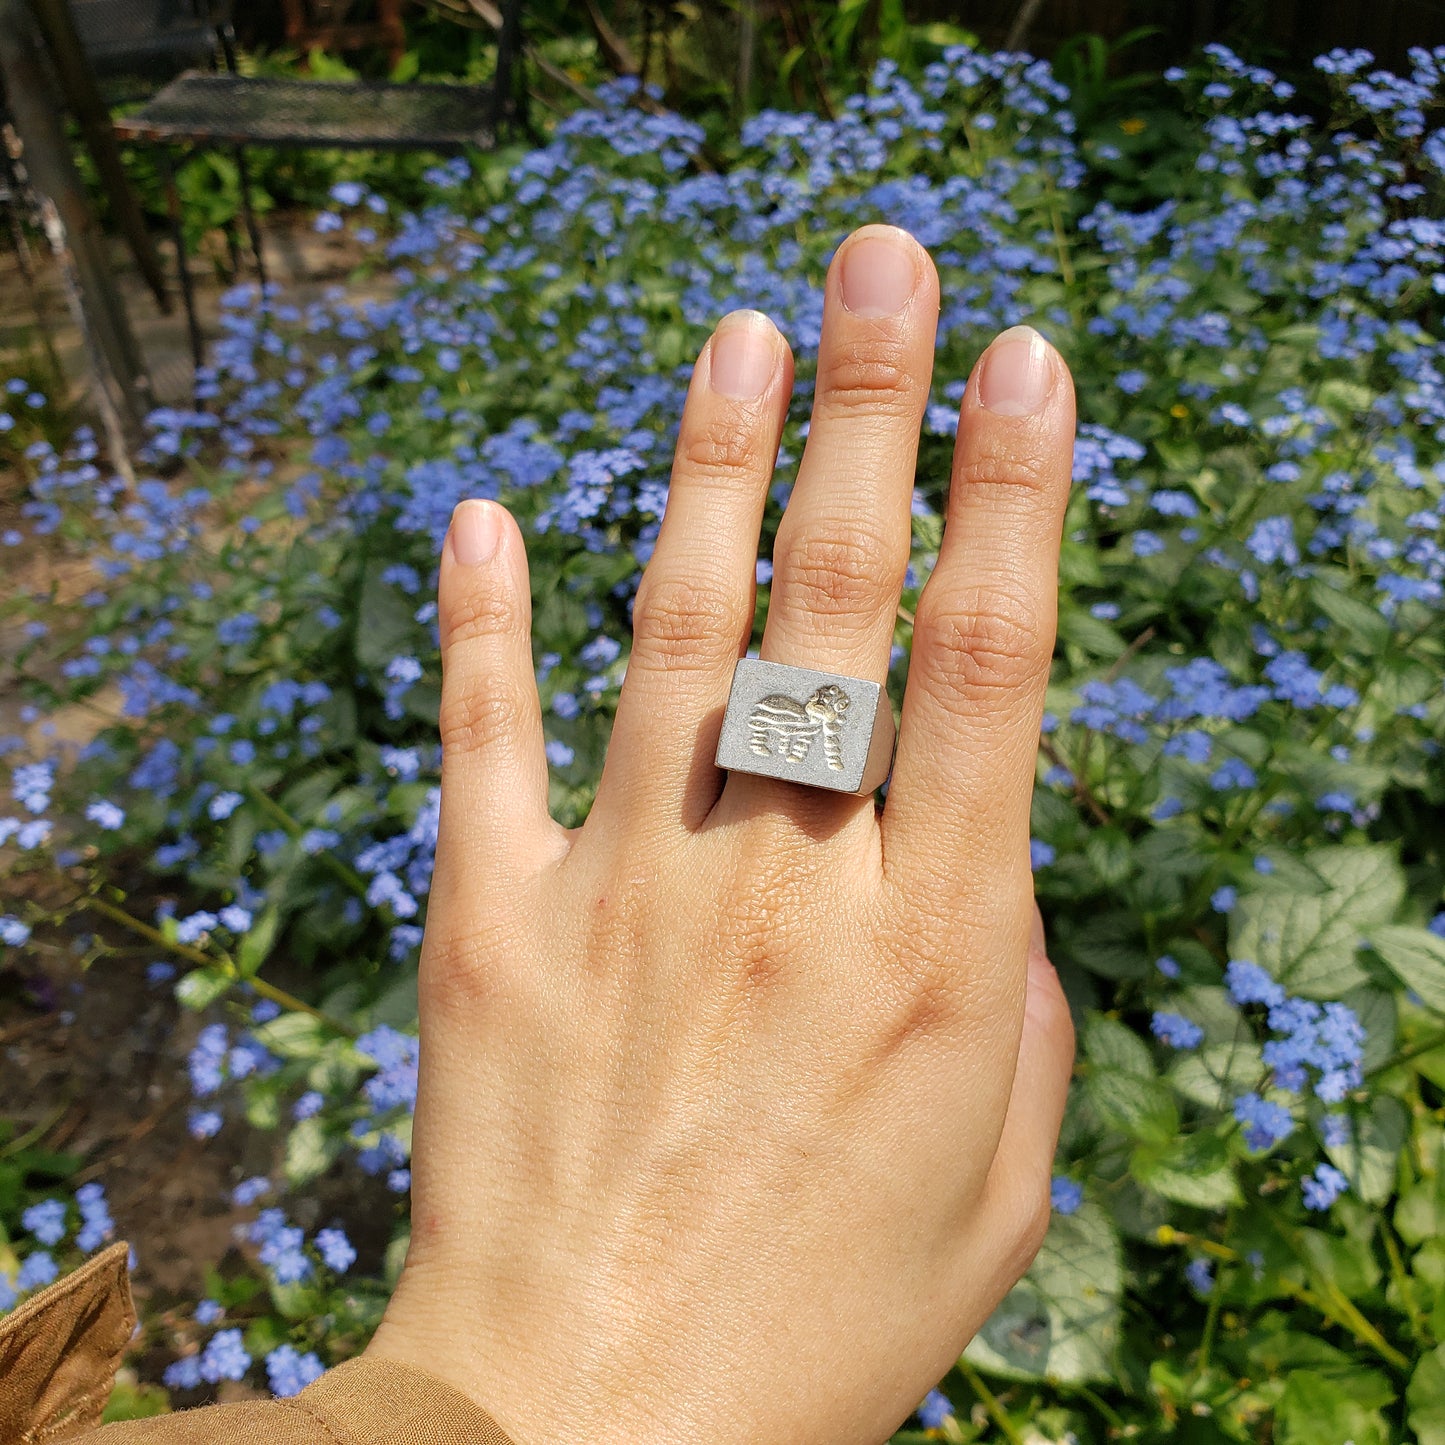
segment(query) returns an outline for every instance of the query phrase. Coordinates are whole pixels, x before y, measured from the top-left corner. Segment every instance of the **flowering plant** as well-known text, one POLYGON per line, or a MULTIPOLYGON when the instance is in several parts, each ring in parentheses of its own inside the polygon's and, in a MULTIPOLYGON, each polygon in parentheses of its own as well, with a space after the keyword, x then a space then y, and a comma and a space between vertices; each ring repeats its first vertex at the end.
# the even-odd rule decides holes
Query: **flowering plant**
MULTIPOLYGON (((148 459, 179 470, 129 488, 99 465, 93 439, 26 445, 24 520, 2 540, 89 558, 95 585, 76 599, 21 598, 31 738, 10 740, 14 813, 0 827, 18 869, 59 869, 96 927, 142 933, 185 1004, 213 1013, 190 1058, 196 1136, 251 1127, 279 1132, 278 1171, 239 1186, 254 1276, 224 1283, 176 1339, 172 1389, 250 1376, 285 1394, 358 1346, 377 1319, 405 1246, 410 1114, 416 1084, 415 975, 437 820, 435 565, 452 506, 468 495, 503 499, 528 531, 554 813, 571 824, 588 809, 626 659, 628 605, 658 529, 689 362, 715 318, 736 305, 767 309, 798 349, 800 375, 758 566, 759 589, 806 417, 826 255, 850 228, 873 219, 907 226, 934 254, 942 281, 936 396, 927 414, 891 687, 907 670, 909 619, 941 541, 940 500, 964 376, 988 335, 1025 319, 1048 331, 1075 369, 1082 417, 1063 555, 1059 640, 1034 799, 1034 866, 1054 956, 1081 1021, 1079 1070, 1054 1182, 1055 1223, 1039 1259, 900 1438, 1124 1437, 1297 1441, 1445 1440, 1445 1192, 1439 1111, 1445 1082, 1444 626, 1445 344, 1440 341, 1444 52, 1416 51, 1406 79, 1341 51, 1320 59, 1340 102, 1329 128, 1289 109, 1289 86, 1217 47, 1206 69, 1170 77, 1198 118, 1180 192, 1144 211, 1090 199, 1120 154, 1104 140, 1077 141, 1066 94, 1040 62, 958 48, 909 81, 887 63, 834 120, 768 111, 747 124, 720 173, 703 158, 701 130, 614 87, 534 149, 435 167, 431 204, 399 214, 361 184, 338 185, 322 228, 349 227, 387 258, 386 287, 311 303, 233 293, 200 409, 154 415, 148 459), (288 1204, 350 1159, 397 1199, 395 1236, 380 1266, 361 1273, 344 1232, 293 1225, 288 1204), (71 753, 46 738, 46 718, 83 701, 109 722, 71 753), (305 1000, 267 977, 278 958, 312 970, 305 1000)), ((43 1283, 72 1219, 103 1237, 91 1199, 32 1199, 10 1292, 43 1283)), ((59 920, 34 903, 0 919, 8 946, 59 920)))

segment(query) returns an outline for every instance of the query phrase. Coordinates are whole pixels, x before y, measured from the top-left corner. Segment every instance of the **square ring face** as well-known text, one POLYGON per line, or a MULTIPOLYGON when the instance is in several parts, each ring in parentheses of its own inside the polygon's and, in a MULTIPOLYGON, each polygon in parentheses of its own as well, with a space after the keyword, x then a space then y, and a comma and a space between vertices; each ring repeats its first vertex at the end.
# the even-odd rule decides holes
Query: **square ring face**
POLYGON ((716 758, 718 767, 851 794, 870 794, 888 775, 894 738, 893 712, 883 687, 878 683, 744 657, 738 662, 722 726, 716 758))

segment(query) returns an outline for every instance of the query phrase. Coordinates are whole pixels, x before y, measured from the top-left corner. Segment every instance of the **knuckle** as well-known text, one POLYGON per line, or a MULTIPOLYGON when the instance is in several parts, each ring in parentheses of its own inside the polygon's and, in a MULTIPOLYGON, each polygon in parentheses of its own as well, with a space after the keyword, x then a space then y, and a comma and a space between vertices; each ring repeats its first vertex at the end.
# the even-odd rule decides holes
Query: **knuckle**
POLYGON ((784 550, 784 564, 775 576, 775 589, 786 593, 788 606, 810 616, 832 619, 835 623, 851 618, 872 625, 874 613, 897 588, 901 572, 900 560, 875 532, 861 525, 840 529, 835 525, 804 532, 787 540, 784 550))
POLYGON ((895 1016, 892 1041, 897 1048, 909 1041, 948 1040, 956 1036, 961 1014, 958 984, 938 967, 915 967, 910 970, 900 1006, 895 1016))
POLYGON ((908 1049, 912 1044, 933 1041, 953 1047, 974 1014, 976 985, 966 970, 961 969, 955 952, 944 939, 919 934, 912 948, 891 947, 886 950, 886 966, 879 975, 888 980, 887 989, 893 1005, 885 1012, 888 1020, 882 1052, 888 1056, 908 1049))
POLYGON ((858 414, 894 419, 909 418, 920 403, 922 389, 905 344, 896 340, 874 339, 840 346, 828 359, 819 386, 819 406, 827 413, 844 416, 858 414))
POLYGON ((438 721, 438 731, 444 754, 475 752, 494 748, 510 739, 515 733, 524 709, 523 699, 516 689, 498 685, 494 677, 483 682, 443 689, 438 721))
POLYGON ((790 912, 801 912, 812 878, 802 850, 784 850, 769 869, 739 893, 727 912, 730 957, 727 964, 739 1008, 761 1007, 784 992, 786 985, 796 977, 796 960, 801 950, 788 929, 780 929, 776 919, 785 907, 796 905, 790 912))
POLYGON ((1027 599, 1002 587, 975 587, 946 600, 925 598, 920 601, 915 634, 925 640, 923 676, 926 684, 952 695, 974 698, 1024 686, 1046 674, 1052 658, 1053 638, 1035 606, 1027 599))
POLYGON ((995 449, 986 445, 972 450, 962 463, 954 484, 979 498, 997 494, 1005 500, 1041 496, 1056 490, 1066 491, 1057 467, 1047 465, 1042 457, 1017 449, 995 449))
POLYGON ((460 596, 449 599, 446 614, 446 630, 445 645, 449 648, 472 640, 505 635, 521 631, 525 623, 514 599, 503 593, 477 588, 465 592, 460 596))
POLYGON ((499 979, 491 961, 491 953, 474 934, 447 934, 425 940, 421 964, 420 983, 429 1000, 443 1017, 472 1014, 489 1006, 499 993, 499 979))
POLYGON ((734 655, 739 637, 752 622, 739 591, 700 578, 674 574, 657 578, 647 574, 640 585, 633 611, 634 645, 630 664, 670 671, 692 670, 714 667, 723 655, 734 655))
POLYGON ((678 440, 678 461, 690 476, 723 479, 752 474, 761 470, 758 429, 750 419, 736 415, 720 415, 685 427, 678 440))
POLYGON ((494 893, 488 902, 488 919, 477 918, 470 897, 449 915, 466 908, 469 925, 466 929, 428 932, 422 950, 419 979, 423 1009, 442 1020, 463 1019, 475 1020, 478 1016, 534 1009, 542 1004, 537 974, 526 967, 530 952, 521 945, 525 935, 517 926, 517 919, 505 897, 494 893))

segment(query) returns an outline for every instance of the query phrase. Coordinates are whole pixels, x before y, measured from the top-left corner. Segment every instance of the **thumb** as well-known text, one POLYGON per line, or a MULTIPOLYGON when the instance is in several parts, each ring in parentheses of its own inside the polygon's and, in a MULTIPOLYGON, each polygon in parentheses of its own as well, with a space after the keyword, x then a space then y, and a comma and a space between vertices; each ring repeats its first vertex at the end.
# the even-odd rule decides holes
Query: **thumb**
POLYGON ((1048 1197, 1054 1154, 1062 1122, 1074 1060, 1074 1031, 1068 1003, 1048 954, 1042 918, 1035 903, 1027 963, 1027 982, 1023 1023, 1011 1095, 987 1189, 1001 1192, 1018 1208, 1032 1212, 1048 1197))

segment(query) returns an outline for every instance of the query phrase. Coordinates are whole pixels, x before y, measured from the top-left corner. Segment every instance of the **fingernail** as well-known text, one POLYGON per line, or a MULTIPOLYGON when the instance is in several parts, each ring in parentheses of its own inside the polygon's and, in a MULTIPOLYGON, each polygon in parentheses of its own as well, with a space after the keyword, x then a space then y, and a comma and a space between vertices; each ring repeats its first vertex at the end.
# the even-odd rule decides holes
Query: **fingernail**
POLYGON ((1037 411, 1045 400, 1051 380, 1046 343, 1040 334, 1029 326, 1016 326, 1002 333, 986 350, 978 382, 980 402, 988 410, 1003 416, 1025 416, 1037 411))
POLYGON ((743 310, 730 313, 720 322, 713 340, 710 364, 710 383, 713 390, 732 399, 749 400, 759 397, 766 388, 774 372, 773 326, 768 318, 758 311, 743 310))
POLYGON ((453 514, 450 531, 452 552, 456 561, 465 566, 475 566, 490 560, 496 551, 501 538, 501 510, 488 501, 468 500, 458 504, 453 514))
POLYGON ((915 248, 903 232, 871 233, 854 241, 846 249, 841 266, 841 294, 844 305, 851 313, 866 318, 879 318, 895 314, 907 304, 917 286, 918 272, 915 248))

